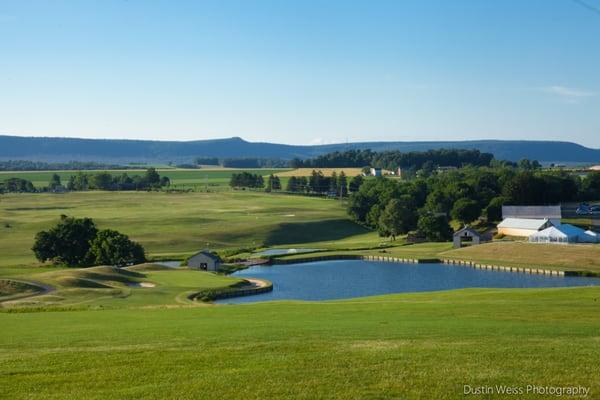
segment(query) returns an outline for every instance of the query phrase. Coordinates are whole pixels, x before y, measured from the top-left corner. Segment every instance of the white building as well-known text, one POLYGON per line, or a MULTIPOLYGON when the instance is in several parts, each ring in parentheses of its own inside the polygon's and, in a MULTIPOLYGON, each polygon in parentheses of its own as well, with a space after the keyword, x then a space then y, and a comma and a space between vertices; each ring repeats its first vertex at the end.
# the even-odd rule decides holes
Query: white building
POLYGON ((370 172, 371 176, 375 176, 377 177, 382 176, 382 169, 380 168, 370 168, 370 172))
POLYGON ((560 205, 556 205, 552 206, 502 206, 502 215, 503 219, 511 218, 516 219, 532 219, 541 220, 548 219, 552 224, 556 226, 561 224, 562 213, 560 205))
POLYGON ((598 243, 598 236, 595 232, 589 231, 585 231, 582 229, 569 224, 563 224, 558 226, 552 226, 539 232, 537 232, 529 236, 529 242, 536 243, 566 244, 571 243, 598 243))
POLYGON ((526 237, 550 227, 553 226, 552 222, 548 219, 539 219, 517 218, 506 218, 497 226, 499 234, 507 236, 526 237))

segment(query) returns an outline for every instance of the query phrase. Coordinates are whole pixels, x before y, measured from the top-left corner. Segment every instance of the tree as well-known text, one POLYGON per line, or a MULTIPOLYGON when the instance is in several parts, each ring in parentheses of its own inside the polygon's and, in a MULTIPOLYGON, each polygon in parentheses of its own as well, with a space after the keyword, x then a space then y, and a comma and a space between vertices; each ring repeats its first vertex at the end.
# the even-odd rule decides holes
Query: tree
POLYGON ((144 177, 144 181, 147 182, 148 186, 151 187, 155 187, 160 186, 160 176, 158 172, 157 172, 155 168, 148 168, 145 173, 144 177))
POLYGON ((59 187, 61 186, 61 179, 59 175, 55 173, 51 176, 51 178, 49 184, 49 188, 50 190, 54 190, 59 187))
POLYGON ((465 224, 469 223, 478 219, 481 213, 481 208, 477 201, 466 198, 461 198, 456 201, 451 211, 451 217, 465 224))
POLYGON ((130 264, 137 264, 145 261, 145 252, 143 247, 139 244, 130 240, 127 236, 116 231, 107 229, 98 232, 95 238, 91 243, 90 250, 90 257, 95 264, 104 265, 120 266, 121 267, 130 264))
POLYGON ((49 261, 56 263, 63 263, 69 266, 89 266, 91 261, 89 257, 90 242, 96 237, 97 229, 93 221, 89 218, 83 218, 79 219, 65 216, 63 215, 56 226, 47 231, 41 231, 36 235, 34 245, 32 249, 37 259, 42 262, 49 261))
POLYGON ((96 189, 103 190, 111 190, 113 187, 113 179, 111 174, 107 172, 101 172, 91 176, 91 186, 96 189))
POLYGON ((346 197, 348 194, 348 186, 346 174, 342 171, 341 171, 338 178, 338 195, 341 197, 346 197))
POLYGON ((502 219, 502 207, 505 203, 506 199, 500 196, 492 199, 485 209, 483 213, 486 218, 487 222, 493 222, 498 221, 502 219))
POLYGON ((349 185, 349 192, 352 193, 358 192, 360 188, 364 181, 364 180, 363 176, 359 175, 353 177, 350 182, 349 185))
POLYGON ((449 224, 445 215, 428 212, 424 212, 420 217, 418 221, 418 230, 428 241, 439 242, 448 241, 452 239, 453 231, 449 224))
POLYGON ((413 209, 411 197, 407 195, 403 195, 398 199, 391 199, 379 216, 378 229, 380 236, 391 236, 394 241, 396 236, 407 233, 412 229, 414 229, 417 218, 417 212, 413 209))

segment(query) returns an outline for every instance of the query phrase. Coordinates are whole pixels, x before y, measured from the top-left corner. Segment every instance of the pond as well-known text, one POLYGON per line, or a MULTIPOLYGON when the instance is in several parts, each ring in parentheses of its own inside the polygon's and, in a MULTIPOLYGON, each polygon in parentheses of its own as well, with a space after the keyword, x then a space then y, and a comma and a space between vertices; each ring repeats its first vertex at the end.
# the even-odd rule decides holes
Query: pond
POLYGON ((263 301, 292 299, 301 300, 319 300, 340 299, 396 293, 434 291, 464 288, 537 288, 600 285, 600 278, 570 277, 528 274, 490 270, 484 270, 441 264, 413 264, 352 260, 339 260, 268 266, 256 266, 234 273, 233 276, 245 278, 251 277, 269 280, 273 283, 273 291, 261 294, 220 300, 216 303, 246 303, 263 301))

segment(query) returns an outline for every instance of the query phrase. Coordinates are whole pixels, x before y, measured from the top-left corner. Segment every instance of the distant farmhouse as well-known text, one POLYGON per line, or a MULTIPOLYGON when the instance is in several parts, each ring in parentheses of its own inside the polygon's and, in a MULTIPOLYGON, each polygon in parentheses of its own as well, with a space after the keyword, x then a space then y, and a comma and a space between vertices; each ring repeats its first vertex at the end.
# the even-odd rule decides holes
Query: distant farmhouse
POLYGON ((379 177, 382 176, 382 169, 380 168, 370 168, 370 175, 373 176, 379 177))
POLYGON ((202 250, 189 258, 187 264, 189 268, 208 271, 217 271, 221 264, 221 259, 216 255, 207 250, 202 250))

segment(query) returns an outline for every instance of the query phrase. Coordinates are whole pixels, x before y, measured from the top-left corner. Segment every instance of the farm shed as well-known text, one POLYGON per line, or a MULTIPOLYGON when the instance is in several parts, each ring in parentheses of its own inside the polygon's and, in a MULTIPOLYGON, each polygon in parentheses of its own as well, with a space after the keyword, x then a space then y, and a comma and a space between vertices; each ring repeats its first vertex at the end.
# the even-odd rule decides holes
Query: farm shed
POLYGON ((221 259, 217 256, 207 250, 202 250, 189 258, 187 263, 188 267, 194 269, 210 271, 217 271, 221 263, 221 259))
POLYGON ((526 237, 550 227, 554 224, 548 219, 537 219, 515 218, 506 218, 497 226, 498 230, 498 234, 509 236, 526 237))
POLYGON ((461 248, 465 242, 474 245, 480 244, 483 240, 482 235, 468 226, 466 226, 453 234, 453 248, 461 248))

